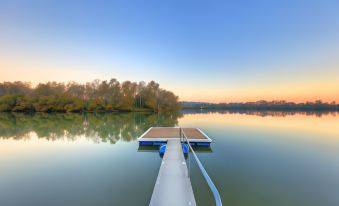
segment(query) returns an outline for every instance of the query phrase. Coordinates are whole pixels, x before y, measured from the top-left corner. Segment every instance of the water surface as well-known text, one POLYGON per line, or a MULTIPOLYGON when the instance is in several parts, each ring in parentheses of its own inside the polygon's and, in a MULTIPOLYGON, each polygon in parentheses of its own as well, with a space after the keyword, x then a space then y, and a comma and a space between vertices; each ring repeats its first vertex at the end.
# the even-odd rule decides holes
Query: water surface
MULTIPOLYGON (((32 115, 0 113, 0 205, 148 205, 160 165, 161 159, 156 151, 151 148, 139 148, 136 138, 151 126, 186 126, 199 127, 213 139, 211 150, 200 150, 197 154, 220 191, 224 205, 237 205, 241 206, 256 205, 311 205, 332 206, 339 205, 339 116, 335 113, 240 112, 199 112, 185 111, 183 115, 173 114, 159 114, 137 113, 87 115, 73 114, 38 114, 32 115)), ((192 183, 197 201, 200 205, 212 205, 213 199, 195 163, 191 158, 191 173, 192 183)))

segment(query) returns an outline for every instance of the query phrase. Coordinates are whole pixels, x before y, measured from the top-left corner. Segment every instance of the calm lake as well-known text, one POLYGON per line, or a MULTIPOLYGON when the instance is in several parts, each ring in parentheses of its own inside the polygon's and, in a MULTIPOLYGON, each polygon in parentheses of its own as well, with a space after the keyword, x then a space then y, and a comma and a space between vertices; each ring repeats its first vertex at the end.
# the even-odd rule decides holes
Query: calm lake
MULTIPOLYGON (((158 114, 136 113, 108 114, 40 114, 30 115, 1 113, 0 118, 0 206, 43 205, 55 206, 94 205, 148 205, 161 162, 157 149, 147 147, 139 148, 136 138, 151 126, 169 126, 200 127, 212 140, 211 149, 200 149, 196 153, 221 194, 224 205, 241 206, 339 206, 339 113, 249 112, 231 112, 184 111, 183 114, 158 114)), ((194 194, 199 205, 213 205, 213 197, 208 188, 193 159, 191 157, 191 177, 194 194)))

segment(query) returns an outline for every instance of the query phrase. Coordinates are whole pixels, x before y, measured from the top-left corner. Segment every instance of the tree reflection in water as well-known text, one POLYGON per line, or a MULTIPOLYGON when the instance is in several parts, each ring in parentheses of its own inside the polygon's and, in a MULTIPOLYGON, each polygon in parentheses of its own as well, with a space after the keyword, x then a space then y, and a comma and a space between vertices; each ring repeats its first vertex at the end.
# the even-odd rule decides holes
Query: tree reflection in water
POLYGON ((50 140, 66 139, 73 141, 81 137, 84 137, 95 142, 108 142, 113 144, 120 140, 125 141, 130 141, 134 140, 150 127, 155 126, 167 126, 171 127, 177 125, 180 114, 176 113, 163 113, 159 114, 151 113, 110 113, 94 114, 90 113, 84 114, 62 114, 58 113, 54 114, 40 113, 33 114, 11 113, 0 113, 0 139, 9 139, 11 138, 16 140, 25 139, 30 139, 32 131, 36 134, 38 138, 43 138, 50 140))

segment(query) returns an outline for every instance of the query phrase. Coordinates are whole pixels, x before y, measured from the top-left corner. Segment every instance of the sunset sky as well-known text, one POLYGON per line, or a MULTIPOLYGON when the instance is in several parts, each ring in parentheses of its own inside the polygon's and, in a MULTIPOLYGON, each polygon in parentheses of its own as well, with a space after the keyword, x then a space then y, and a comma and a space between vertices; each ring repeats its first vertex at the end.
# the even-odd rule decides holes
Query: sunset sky
POLYGON ((119 80, 146 81, 155 80, 164 88, 172 91, 180 96, 180 100, 195 101, 223 102, 285 99, 297 102, 320 99, 327 101, 339 101, 339 1, 324 0, 240 1, 170 0, 138 1, 80 1, 58 0, 52 1, 0 0, 0 81, 29 81, 33 83, 52 81, 71 81, 86 82, 95 79, 106 79, 115 78, 119 80))

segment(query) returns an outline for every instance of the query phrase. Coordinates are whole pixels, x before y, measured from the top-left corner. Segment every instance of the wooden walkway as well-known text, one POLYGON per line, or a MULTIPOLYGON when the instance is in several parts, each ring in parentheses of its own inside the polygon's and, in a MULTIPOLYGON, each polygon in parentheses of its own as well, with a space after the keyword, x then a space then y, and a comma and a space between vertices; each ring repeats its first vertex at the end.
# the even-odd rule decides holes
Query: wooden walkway
POLYGON ((195 206, 196 204, 194 196, 190 179, 188 176, 188 171, 182 149, 181 143, 179 138, 170 138, 167 142, 166 151, 163 158, 151 199, 150 206, 186 206, 190 205, 195 206))
MULTIPOLYGON (((180 137, 180 128, 172 127, 153 127, 142 137, 145 138, 176 138, 180 137)), ((201 132, 196 128, 183 128, 182 130, 184 131, 188 139, 207 139, 207 137, 201 132)))
POLYGON ((138 138, 139 144, 142 145, 159 145, 167 142, 167 140, 175 138, 180 138, 181 134, 181 131, 183 131, 190 142, 192 146, 205 146, 209 147, 212 140, 204 133, 198 128, 182 128, 182 130, 178 127, 151 127, 142 135, 138 138))

